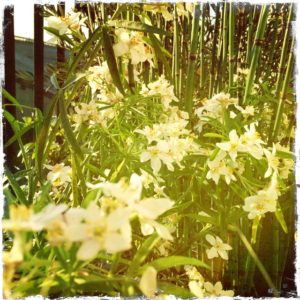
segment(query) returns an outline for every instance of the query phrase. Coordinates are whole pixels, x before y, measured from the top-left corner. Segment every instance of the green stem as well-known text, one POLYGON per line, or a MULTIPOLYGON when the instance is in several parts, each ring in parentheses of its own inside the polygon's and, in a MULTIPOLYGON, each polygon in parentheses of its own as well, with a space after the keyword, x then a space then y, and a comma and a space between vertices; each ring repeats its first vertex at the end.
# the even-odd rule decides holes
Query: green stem
POLYGON ((294 37, 291 44, 291 48, 288 60, 287 70, 285 76, 282 88, 278 105, 276 111, 276 115, 273 130, 272 137, 269 141, 269 146, 274 141, 278 138, 277 137, 281 123, 282 119, 283 109, 284 100, 287 90, 293 65, 293 61, 294 41, 294 37))
POLYGON ((255 14, 256 6, 253 7, 255 8, 250 7, 249 20, 248 32, 247 37, 247 45, 246 56, 246 60, 247 66, 249 66, 251 62, 251 55, 252 43, 253 25, 253 18, 255 14))
POLYGON ((173 40, 174 46, 174 64, 173 62, 174 68, 174 80, 175 94, 178 98, 179 97, 180 77, 180 61, 179 57, 180 49, 180 42, 178 18, 176 5, 174 5, 174 42, 173 40))
POLYGON ((287 19, 286 29, 283 42, 280 60, 278 74, 276 84, 275 92, 275 96, 278 96, 280 92, 282 86, 284 73, 284 66, 285 64, 288 47, 289 33, 290 32, 289 28, 292 16, 293 8, 292 4, 291 3, 289 10, 288 21, 287 19))
POLYGON ((234 50, 234 45, 235 25, 235 15, 234 8, 232 4, 232 2, 230 2, 229 21, 229 89, 233 87, 233 83, 234 67, 234 59, 235 55, 234 50))
POLYGON ((209 98, 211 98, 213 94, 214 81, 215 77, 216 58, 216 51, 218 36, 218 32, 220 13, 220 3, 218 3, 216 7, 216 15, 215 22, 213 39, 211 57, 211 64, 210 77, 209 94, 209 98))
POLYGON ((195 69, 197 58, 198 35, 199 29, 200 7, 200 6, 199 4, 195 6, 194 10, 192 26, 191 41, 190 51, 189 55, 188 70, 186 83, 185 98, 185 103, 186 109, 189 113, 190 114, 192 113, 193 103, 194 81, 195 83, 195 69))
POLYGON ((279 293, 276 288, 270 277, 265 268, 258 257, 251 245, 245 236, 240 230, 238 227, 232 225, 228 225, 228 228, 230 231, 237 232, 241 240, 248 252, 250 254, 254 261, 256 265, 260 271, 264 279, 270 288, 272 289, 274 296, 278 296, 280 294, 279 293))
POLYGON ((251 94, 253 83, 254 83, 255 75, 258 64, 259 57, 261 50, 262 39, 263 39, 266 26, 268 17, 269 6, 265 5, 262 8, 256 33, 255 38, 253 49, 251 52, 252 53, 252 57, 250 69, 247 79, 246 84, 243 101, 243 104, 246 104, 248 99, 248 95, 251 94))
POLYGON ((205 24, 205 17, 206 5, 208 4, 201 3, 202 11, 201 17, 201 21, 200 40, 199 50, 200 56, 200 88, 203 88, 204 86, 204 42, 205 28, 204 30, 205 24))

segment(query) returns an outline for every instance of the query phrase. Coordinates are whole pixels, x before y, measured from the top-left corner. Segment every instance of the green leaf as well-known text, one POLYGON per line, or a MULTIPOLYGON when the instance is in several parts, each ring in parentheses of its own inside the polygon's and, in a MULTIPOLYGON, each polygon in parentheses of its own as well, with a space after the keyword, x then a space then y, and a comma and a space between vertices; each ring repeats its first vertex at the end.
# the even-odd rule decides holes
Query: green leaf
POLYGON ((28 203, 27 199, 26 198, 24 193, 18 183, 14 178, 13 174, 6 168, 5 169, 5 174, 13 190, 16 195, 17 198, 22 204, 27 205, 28 203))
POLYGON ((251 243, 254 244, 256 243, 257 232, 260 221, 260 217, 257 217, 253 220, 252 229, 251 243))
POLYGON ((41 211, 49 202, 50 198, 49 196, 51 191, 51 188, 52 186, 50 182, 46 182, 46 183, 42 185, 39 189, 40 191, 39 195, 36 200, 34 204, 34 211, 37 212, 41 211))
POLYGON ((15 117, 7 111, 5 110, 3 113, 4 116, 7 120, 11 126, 14 132, 20 148, 21 150, 22 156, 24 160, 25 166, 25 167, 29 169, 30 165, 28 160, 27 153, 25 149, 22 141, 20 137, 20 133, 21 129, 20 128, 19 123, 15 117))
POLYGON ((160 34, 171 36, 172 36, 172 32, 168 32, 159 28, 148 25, 144 23, 132 21, 128 21, 124 20, 125 21, 116 20, 112 20, 114 21, 109 21, 107 22, 107 26, 110 26, 118 28, 124 28, 129 30, 140 31, 149 33, 160 34))
POLYGON ((81 149, 76 139, 69 122, 66 110, 65 104, 65 100, 61 93, 60 92, 61 96, 59 102, 60 114, 62 127, 63 127, 66 138, 70 145, 72 149, 80 159, 84 159, 82 158, 84 157, 81 149))
POLYGON ((206 133, 202 136, 206 137, 217 138, 225 139, 225 137, 219 134, 215 133, 206 133))
POLYGON ((160 239, 156 232, 153 234, 145 240, 138 250, 133 259, 129 268, 127 272, 128 276, 134 276, 137 272, 139 267, 147 257, 151 251, 155 246, 159 240, 160 239))
POLYGON ((2 91, 3 97, 4 97, 13 104, 14 104, 16 108, 17 108, 22 112, 23 112, 23 108, 22 107, 16 98, 14 97, 7 91, 3 88, 2 87, 2 91))
POLYGON ((279 158, 283 158, 295 160, 296 157, 294 153, 286 151, 277 150, 276 152, 276 156, 281 157, 279 158))
POLYGON ((278 201, 277 203, 277 207, 275 213, 275 215, 282 228, 285 233, 288 233, 288 228, 284 218, 284 216, 282 212, 281 207, 278 201))
POLYGON ((161 60, 165 68, 166 73, 166 77, 167 79, 171 79, 171 72, 170 63, 167 58, 168 55, 167 54, 171 55, 167 52, 166 54, 166 51, 161 43, 156 37, 154 34, 150 33, 149 32, 150 42, 154 49, 156 54, 157 60, 161 60))
POLYGON ((42 168, 44 161, 44 154, 46 143, 48 139, 48 134, 51 121, 53 113, 57 103, 59 96, 60 95, 56 95, 49 106, 48 110, 44 119, 43 124, 38 134, 36 145, 35 154, 35 162, 39 177, 41 178, 42 176, 42 168))
POLYGON ((98 27, 86 41, 82 44, 78 53, 76 53, 76 56, 72 56, 70 60, 74 59, 68 71, 67 78, 63 87, 64 88, 70 84, 73 80, 73 73, 76 73, 75 70, 77 66, 83 57, 86 52, 90 49, 93 51, 94 49, 93 43, 98 40, 101 36, 102 32, 102 28, 98 27))
POLYGON ((159 258, 143 266, 139 271, 140 275, 148 266, 150 266, 154 267, 157 271, 161 271, 167 269, 178 266, 187 265, 192 265, 205 268, 210 270, 210 267, 202 261, 194 258, 183 256, 167 256, 169 257, 165 257, 159 258))
POLYGON ((12 204, 17 204, 17 200, 11 192, 9 188, 7 187, 3 189, 3 193, 5 198, 5 201, 6 205, 10 206, 12 204))
POLYGON ((34 127, 35 123, 31 123, 33 124, 30 124, 22 128, 14 135, 5 143, 4 148, 6 148, 13 143, 20 138, 31 129, 34 127))
POLYGON ((103 38, 104 54, 106 58, 108 67, 115 85, 122 94, 125 95, 125 92, 122 85, 120 75, 118 70, 113 48, 111 40, 109 35, 105 27, 104 26, 102 30, 103 34, 103 38))
POLYGON ((97 199, 99 199, 102 193, 101 189, 95 189, 88 192, 88 193, 84 199, 81 205, 83 208, 87 208, 89 204, 93 201, 97 201, 97 199))
POLYGON ((186 216, 195 220, 200 221, 198 222, 208 223, 218 226, 218 220, 214 218, 211 216, 207 216, 196 214, 185 214, 181 216, 186 216))
POLYGON ((252 258, 254 261, 254 262, 260 271, 262 276, 270 288, 273 290, 273 294, 276 296, 278 296, 278 292, 270 276, 266 270, 264 266, 258 257, 256 253, 244 234, 241 231, 238 227, 232 225, 228 225, 228 229, 231 231, 238 233, 239 237, 244 245, 249 254, 252 258))
POLYGON ((168 282, 158 281, 158 285, 159 289, 161 289, 163 293, 169 295, 173 295, 182 298, 192 298, 195 296, 188 290, 175 285, 168 282))

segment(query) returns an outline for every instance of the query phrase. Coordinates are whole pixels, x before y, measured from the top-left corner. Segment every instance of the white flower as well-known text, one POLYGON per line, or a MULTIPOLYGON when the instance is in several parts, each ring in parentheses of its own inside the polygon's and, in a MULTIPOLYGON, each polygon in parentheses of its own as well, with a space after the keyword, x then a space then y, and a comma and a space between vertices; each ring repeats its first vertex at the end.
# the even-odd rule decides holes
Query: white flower
POLYGON ((47 181, 48 179, 56 188, 56 186, 60 186, 68 182, 71 182, 71 177, 70 177, 72 173, 72 168, 69 166, 65 166, 64 163, 60 163, 53 166, 47 165, 46 166, 47 169, 52 170, 48 173, 47 177, 47 181))
POLYGON ((245 198, 245 204, 242 208, 247 212, 249 212, 248 217, 249 219, 253 219, 261 216, 268 212, 274 212, 276 211, 277 201, 279 193, 277 189, 277 174, 273 172, 272 180, 270 186, 266 189, 258 191, 256 195, 245 198))
POLYGON ((140 158, 141 162, 145 162, 149 160, 150 160, 152 169, 153 169, 154 174, 156 174, 160 171, 162 163, 162 162, 167 166, 168 170, 173 171, 174 171, 174 168, 172 164, 173 160, 169 153, 170 149, 169 145, 166 141, 162 140, 157 141, 157 145, 148 147, 146 151, 142 153, 140 158))
POLYGON ((218 158, 213 159, 215 160, 208 160, 207 163, 209 170, 206 176, 207 179, 211 179, 217 184, 218 184, 220 177, 220 176, 224 174, 224 170, 225 166, 224 161, 218 158))
POLYGON ((247 152, 251 154, 254 158, 258 159, 258 160, 262 158, 263 154, 263 150, 262 145, 266 143, 262 141, 260 137, 260 134, 256 131, 255 127, 255 123, 251 123, 249 127, 247 126, 244 127, 246 131, 245 131, 243 135, 240 136, 240 141, 243 146, 240 150, 242 152, 247 152))
POLYGON ((172 207, 174 203, 170 200, 166 198, 147 198, 132 204, 131 208, 135 210, 142 218, 145 218, 154 220, 159 216, 168 210, 172 207))
POLYGON ((152 65, 152 56, 150 48, 144 43, 143 39, 143 33, 139 32, 130 32, 123 29, 117 29, 116 32, 118 42, 112 46, 116 57, 122 56, 126 56, 130 59, 132 64, 135 65, 141 62, 145 62, 147 60, 152 65))
POLYGON ((187 276, 188 274, 189 279, 192 280, 202 282, 202 284, 204 283, 204 279, 203 277, 194 266, 193 266, 188 265, 183 268, 185 269, 187 276))
POLYGON ((140 218, 141 228, 142 234, 145 236, 150 235, 154 232, 154 228, 155 229, 158 235, 163 239, 167 240, 172 241, 173 239, 172 235, 170 234, 170 230, 165 226, 153 220, 149 219, 145 219, 141 217, 140 218))
MULTIPOLYGON (((116 183, 109 183, 111 182, 101 183, 92 187, 97 188, 101 188, 105 196, 115 198, 115 201, 109 199, 113 205, 110 210, 113 210, 113 214, 115 209, 120 210, 121 214, 124 213, 124 208, 126 208, 130 215, 135 214, 139 217, 142 232, 145 236, 154 233, 154 228, 163 239, 171 240, 173 239, 167 228, 163 225, 155 221, 159 216, 171 208, 174 202, 167 198, 149 198, 141 199, 142 188, 143 186, 142 181, 142 177, 134 173, 131 177, 128 185, 123 179, 116 183)), ((102 203, 102 208, 107 206, 106 202, 103 202, 106 198, 102 198, 102 203)), ((118 218, 115 212, 114 216, 117 220, 118 218)))
MULTIPOLYGON (((202 130, 203 125, 211 119, 209 118, 213 118, 221 120, 223 123, 224 115, 224 114, 229 106, 238 104, 238 99, 236 98, 232 98, 231 99, 230 94, 220 93, 215 95, 210 99, 206 99, 206 98, 201 101, 202 102, 202 106, 196 109, 195 113, 200 120, 199 124, 196 127, 199 132, 203 131, 202 130)), ((233 117, 232 113, 230 117, 233 117)))
POLYGON ((145 128, 141 130, 142 129, 136 129, 135 132, 145 135, 148 141, 148 144, 150 144, 154 141, 158 141, 160 139, 161 135, 160 128, 156 125, 158 124, 154 124, 152 128, 148 126, 145 126, 145 128))
POLYGON ((105 60, 102 64, 89 67, 89 68, 85 74, 87 80, 89 85, 91 88, 93 93, 98 90, 101 91, 105 88, 105 85, 111 83, 112 81, 111 75, 106 61, 105 60))
POLYGON ((159 96, 161 97, 161 101, 165 109, 169 109, 171 101, 172 102, 177 102, 179 101, 177 97, 175 96, 174 91, 174 87, 166 80, 164 75, 161 75, 158 80, 155 81, 148 84, 147 86, 143 85, 142 87, 141 94, 145 96, 159 96))
POLYGON ((131 212, 126 208, 119 208, 107 215, 98 207, 96 203, 92 202, 86 209, 78 210, 74 213, 66 217, 70 220, 68 231, 68 238, 72 241, 80 241, 81 245, 77 253, 77 258, 80 260, 89 260, 95 258, 100 250, 105 250, 110 253, 114 253, 124 251, 131 248, 131 227, 129 223, 129 219, 131 212))
MULTIPOLYGON (((80 27, 84 24, 85 18, 80 19, 81 13, 79 12, 72 12, 67 15, 63 17, 51 16, 46 18, 47 27, 49 27, 54 29, 58 31, 59 35, 70 34, 72 30, 77 31, 79 31, 80 27)), ((54 41, 58 40, 56 36, 50 33, 48 34, 53 35, 52 41, 53 40, 54 41)))
POLYGON ((228 256, 227 251, 232 250, 232 247, 229 245, 223 242, 219 236, 214 237, 208 233, 206 236, 206 240, 213 246, 211 248, 206 250, 207 255, 209 259, 210 259, 221 256, 219 257, 223 258, 221 259, 228 260, 228 256))
POLYGON ((158 13, 162 14, 163 18, 167 21, 169 21, 173 20, 173 16, 172 15, 168 10, 168 5, 165 3, 161 4, 145 4, 144 3, 143 8, 145 11, 149 11, 153 13, 158 13))
POLYGON ((140 177, 143 184, 144 188, 148 189, 152 183, 155 187, 159 188, 159 183, 163 183, 165 181, 162 178, 158 177, 154 178, 152 175, 142 169, 140 169, 141 174, 140 177))
POLYGON ((101 107, 96 103, 97 102, 91 101, 88 103, 81 103, 77 106, 75 106, 75 112, 72 116, 73 119, 75 123, 81 124, 85 122, 92 124, 100 124, 104 123, 104 121, 103 114, 104 110, 97 110, 101 107))
POLYGON ((238 150, 239 152, 242 147, 239 136, 237 134, 236 130, 231 130, 229 134, 229 142, 217 143, 216 145, 222 150, 227 152, 233 161, 235 161, 237 156, 238 150))
POLYGON ((143 273, 140 281, 139 286, 140 289, 146 297, 150 298, 153 297, 157 289, 157 278, 156 280, 157 275, 157 271, 153 267, 149 266, 143 273))
POLYGON ((248 119, 248 117, 253 116, 254 116, 255 112, 255 110, 254 106, 251 106, 249 105, 244 108, 238 105, 234 106, 240 111, 245 119, 248 119))
POLYGON ((230 94, 226 94, 222 92, 221 93, 214 95, 211 100, 212 102, 216 102, 223 108, 228 108, 228 106, 239 103, 237 98, 232 98, 231 99, 230 94))
POLYGON ((61 217, 63 213, 68 209, 67 205, 63 204, 57 204, 59 205, 52 204, 48 204, 47 206, 43 208, 40 212, 34 214, 31 219, 33 231, 39 231, 43 229, 47 229, 48 226, 55 220, 61 217))
POLYGON ((47 27, 48 27, 52 28, 58 31, 59 35, 63 35, 68 32, 69 25, 65 22, 62 19, 62 18, 55 16, 51 16, 46 18, 47 27))
POLYGON ((207 179, 212 179, 217 185, 221 176, 224 176, 225 180, 227 184, 230 184, 231 180, 236 180, 236 178, 233 173, 234 173, 234 169, 233 167, 229 165, 227 166, 225 162, 225 158, 226 154, 225 152, 221 150, 215 158, 216 159, 212 160, 208 159, 207 164, 209 168, 209 170, 206 176, 207 179))
POLYGON ((10 206, 10 219, 4 220, 2 224, 4 229, 15 232, 28 231, 40 231, 47 227, 50 223, 61 215, 68 207, 64 204, 57 205, 49 204, 40 211, 41 212, 35 213, 33 212, 32 208, 29 208, 23 205, 14 206, 10 206))
POLYGON ((208 296, 217 297, 222 296, 226 296, 233 297, 234 295, 234 291, 230 290, 228 290, 224 291, 223 288, 222 284, 219 280, 215 285, 209 282, 205 282, 204 285, 205 291, 206 289, 206 293, 208 296))

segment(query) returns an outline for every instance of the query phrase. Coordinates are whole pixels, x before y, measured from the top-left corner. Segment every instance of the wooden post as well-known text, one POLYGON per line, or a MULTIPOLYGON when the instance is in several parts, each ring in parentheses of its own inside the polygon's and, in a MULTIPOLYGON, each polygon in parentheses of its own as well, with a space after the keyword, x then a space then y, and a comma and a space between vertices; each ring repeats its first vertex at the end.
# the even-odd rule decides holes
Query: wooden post
POLYGON ((44 52, 43 29, 43 6, 38 4, 34 4, 34 103, 35 107, 43 111, 44 103, 44 52))
MULTIPOLYGON (((14 16, 13 18, 14 10, 14 6, 6 6, 4 9, 4 18, 3 22, 4 32, 4 60, 5 64, 4 69, 4 84, 5 90, 9 92, 12 96, 16 97, 16 84, 15 61, 15 50, 14 27, 14 16)), ((6 155, 6 160, 5 164, 11 169, 12 169, 14 157, 16 152, 14 144, 5 149, 6 155)), ((4 143, 8 141, 14 134, 9 122, 5 120, 4 125, 4 143)), ((16 118, 16 108, 13 106, 7 106, 6 110, 16 118)), ((4 97, 3 102, 5 105, 11 103, 6 99, 4 97)))

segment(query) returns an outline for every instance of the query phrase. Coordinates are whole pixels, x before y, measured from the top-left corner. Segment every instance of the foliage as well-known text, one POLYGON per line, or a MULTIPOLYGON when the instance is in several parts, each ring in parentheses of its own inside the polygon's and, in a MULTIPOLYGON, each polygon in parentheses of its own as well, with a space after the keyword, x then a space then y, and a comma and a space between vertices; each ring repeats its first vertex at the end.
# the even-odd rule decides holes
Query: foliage
MULTIPOLYGON (((68 60, 50 77, 56 92, 44 113, 34 109, 33 118, 20 121, 6 111, 4 115, 13 128, 14 136, 4 145, 19 144, 20 162, 16 171, 6 169, 4 187, 5 200, 4 241, 4 296, 9 298, 38 294, 47 296, 94 295, 129 296, 143 294, 149 297, 173 294, 181 297, 234 295, 265 295, 269 287, 278 296, 290 242, 293 238, 294 185, 292 144, 294 139, 294 94, 292 88, 293 44, 288 35, 293 6, 287 4, 258 6, 224 4, 97 4, 84 4, 79 11, 58 18, 54 11, 44 8, 48 23, 45 28, 52 34, 55 41, 70 52, 68 60), (28 143, 25 132, 34 129, 35 140, 28 143), (286 73, 277 67, 287 62, 286 73), (255 277, 256 270, 262 277, 259 283, 255 277), (270 256, 262 256, 265 247, 270 256)), ((24 109, 19 102, 4 91, 5 95, 18 110, 24 109)))

